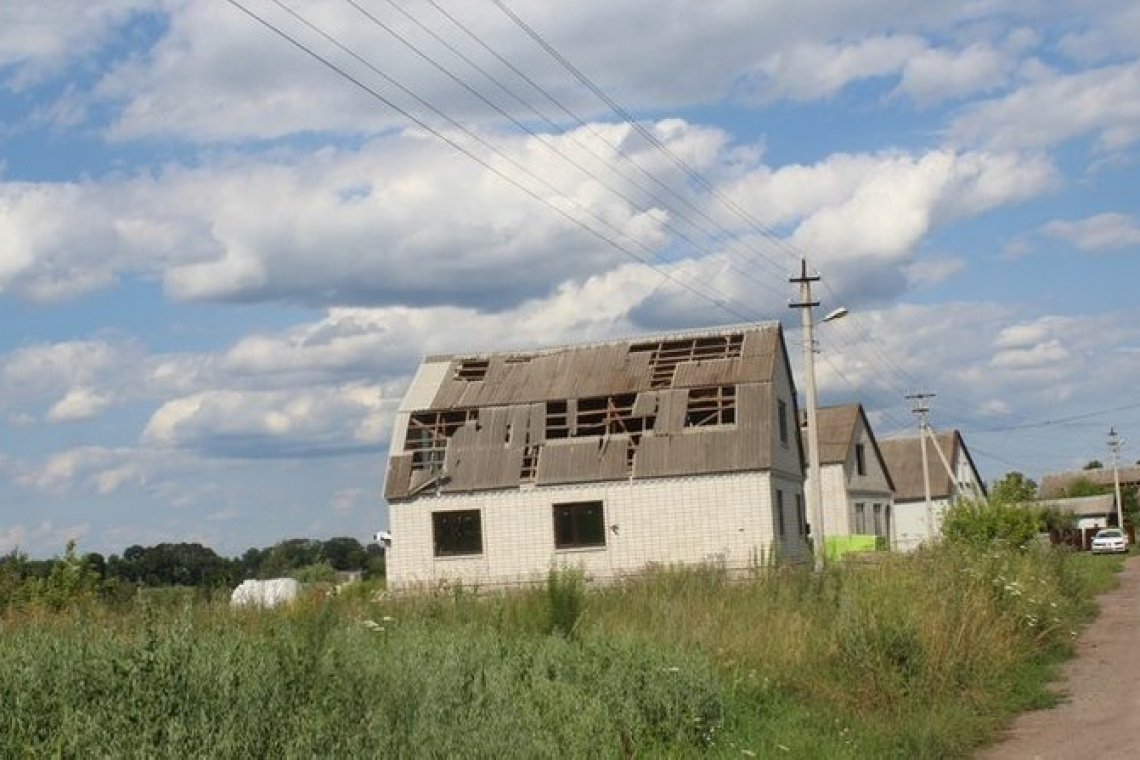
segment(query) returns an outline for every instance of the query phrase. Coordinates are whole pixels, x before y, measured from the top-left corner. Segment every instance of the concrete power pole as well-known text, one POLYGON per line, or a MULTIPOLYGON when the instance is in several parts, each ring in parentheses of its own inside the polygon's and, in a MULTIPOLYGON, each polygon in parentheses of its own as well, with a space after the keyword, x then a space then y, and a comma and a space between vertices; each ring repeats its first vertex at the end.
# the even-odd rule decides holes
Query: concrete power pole
POLYGON ((809 275, 806 259, 801 259, 801 276, 789 279, 791 283, 799 285, 799 301, 788 305, 800 309, 803 333, 803 360, 804 366, 806 419, 808 431, 808 453, 810 486, 807 498, 811 523, 814 569, 818 572, 824 569, 826 549, 822 500, 821 473, 817 421, 817 405, 814 366, 813 308, 820 303, 812 300, 811 284, 821 278, 817 275, 809 275))
POLYGON ((1110 428, 1108 435, 1108 445, 1112 459, 1116 507, 1118 526, 1123 532, 1124 528, 1121 489, 1120 485, 1118 463, 1119 457, 1119 451, 1123 442, 1119 437, 1114 428, 1110 428))
POLYGON ((928 534, 928 538, 934 538, 934 522, 926 438, 928 429, 928 420, 929 406, 925 400, 935 397, 936 394, 919 392, 907 395, 906 399, 912 401, 912 411, 919 419, 919 439, 923 472, 926 518, 928 534))

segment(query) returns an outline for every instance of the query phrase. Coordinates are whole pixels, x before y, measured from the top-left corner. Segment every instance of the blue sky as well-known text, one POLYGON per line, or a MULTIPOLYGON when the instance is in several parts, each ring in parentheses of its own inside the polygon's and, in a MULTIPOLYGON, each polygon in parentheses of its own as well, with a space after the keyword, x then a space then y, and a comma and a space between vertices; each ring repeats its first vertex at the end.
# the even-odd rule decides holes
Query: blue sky
POLYGON ((83 549, 116 554, 131 544, 197 540, 229 555, 291 537, 367 536, 387 523, 381 487, 393 413, 419 357, 431 353, 539 346, 743 320, 782 319, 798 373, 798 315, 787 307, 800 257, 820 273, 823 307, 848 306, 852 316, 818 330, 821 402, 863 401, 879 437, 913 429, 905 393, 933 391, 931 423, 960 429, 988 481, 1014 469, 1034 477, 1105 458, 1108 427, 1121 431, 1125 462, 1140 460, 1140 186, 1140 8, 1129 2, 747 2, 487 0, 322 0, 300 4, 245 0, 240 3, 373 90, 370 94, 222 0, 48 0, 0 7, 0 547, 48 557, 74 537, 83 549), (635 130, 538 43, 545 42, 637 121, 635 130))

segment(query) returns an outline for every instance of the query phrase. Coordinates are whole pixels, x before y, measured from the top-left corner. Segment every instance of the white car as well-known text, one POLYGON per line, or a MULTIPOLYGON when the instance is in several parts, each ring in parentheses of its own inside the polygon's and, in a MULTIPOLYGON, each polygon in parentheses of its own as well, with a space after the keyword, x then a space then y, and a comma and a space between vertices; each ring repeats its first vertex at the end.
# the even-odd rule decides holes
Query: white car
POLYGON ((1106 528, 1098 531, 1091 540, 1091 552, 1095 554, 1104 553, 1127 553, 1128 549, 1128 543, 1127 538, 1123 532, 1117 528, 1106 528))

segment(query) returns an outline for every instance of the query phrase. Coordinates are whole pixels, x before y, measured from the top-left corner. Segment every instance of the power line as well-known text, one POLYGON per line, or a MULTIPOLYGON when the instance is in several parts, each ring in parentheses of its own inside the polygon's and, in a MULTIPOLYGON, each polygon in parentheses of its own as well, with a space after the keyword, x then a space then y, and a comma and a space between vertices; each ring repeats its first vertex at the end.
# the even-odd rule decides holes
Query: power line
MULTIPOLYGON (((564 151, 551 139, 537 132, 504 109, 451 70, 434 59, 396 30, 363 7, 355 0, 344 0, 372 23, 397 41, 421 59, 521 130, 541 143, 549 150, 578 171, 585 177, 595 181, 613 195, 641 212, 651 211, 633 198, 603 181, 600 177, 564 151)), ((703 232, 696 223, 629 177, 620 173, 609 163, 605 161, 604 165, 612 173, 633 184, 653 200, 669 209, 673 214, 688 222, 691 227, 703 232)), ((712 251, 666 220, 661 220, 660 225, 708 257, 714 255, 712 251)), ((390 0, 386 1, 407 18, 424 28, 417 20, 390 0)), ((753 278, 745 270, 737 270, 762 287, 774 289, 770 284, 753 278)), ((481 72, 486 73, 451 47, 446 47, 481 72)), ((355 56, 338 41, 333 42, 355 56)), ((273 0, 278 5, 284 7, 279 0, 273 0)))
MULTIPOLYGON (((226 0, 233 6, 371 96, 452 147, 498 177, 514 186, 584 231, 641 263, 649 266, 674 283, 741 320, 749 321, 749 317, 722 300, 702 292, 652 263, 616 240, 595 229, 482 158, 455 140, 441 132, 365 83, 328 58, 319 53, 254 11, 235 0, 226 0)), ((552 187, 475 134, 438 110, 327 34, 278 0, 274 0, 275 4, 367 66, 391 84, 399 88, 470 137, 509 161, 522 171, 557 193, 557 189, 552 187)), ((607 224, 604 220, 587 211, 598 221, 607 224)))

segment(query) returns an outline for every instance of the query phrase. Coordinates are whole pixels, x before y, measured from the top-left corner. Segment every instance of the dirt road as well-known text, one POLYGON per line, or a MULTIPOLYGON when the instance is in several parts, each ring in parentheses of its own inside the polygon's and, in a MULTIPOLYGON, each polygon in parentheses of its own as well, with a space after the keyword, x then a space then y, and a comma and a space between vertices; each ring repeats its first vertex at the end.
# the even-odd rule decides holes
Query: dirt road
POLYGON ((1076 758, 1083 760, 1140 757, 1140 557, 1130 557, 1120 576, 1120 587, 1100 597, 1101 614, 1078 638, 1075 657, 1065 664, 1058 687, 1067 697, 1055 708, 1023 714, 1013 723, 1002 741, 979 754, 977 760, 1065 760, 1076 758))

